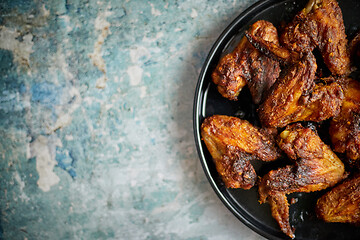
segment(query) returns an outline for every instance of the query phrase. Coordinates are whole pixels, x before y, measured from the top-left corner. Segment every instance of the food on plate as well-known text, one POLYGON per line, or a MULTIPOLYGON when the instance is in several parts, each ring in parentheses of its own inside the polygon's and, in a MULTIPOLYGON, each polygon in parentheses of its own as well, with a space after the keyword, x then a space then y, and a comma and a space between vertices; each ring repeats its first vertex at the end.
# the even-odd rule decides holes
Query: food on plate
MULTIPOLYGON (((260 103, 265 93, 273 84, 278 77, 280 72, 280 68, 278 62, 267 57, 252 46, 245 36, 242 39, 233 52, 226 55, 221 59, 216 68, 212 74, 212 78, 222 96, 231 100, 236 100, 240 92, 245 85, 249 87, 254 103, 260 103)), ((262 20, 255 22, 249 29, 249 32, 258 37, 273 43, 279 44, 277 29, 269 22, 262 20)))
POLYGON ((347 179, 342 183, 338 185, 332 189, 320 198, 318 200, 316 206, 316 210, 317 216, 327 222, 332 222, 353 223, 360 224, 360 175, 358 174, 357 176, 347 179))
POLYGON ((221 176, 227 188, 239 188, 248 189, 254 186, 257 176, 255 171, 249 160, 258 159, 264 161, 272 161, 277 159, 280 155, 279 150, 271 137, 254 126, 247 121, 238 118, 221 115, 215 115, 205 119, 201 126, 201 135, 215 163, 217 170, 221 176))
POLYGON ((329 133, 333 146, 335 152, 346 153, 346 156, 352 161, 357 163, 360 159, 360 82, 357 81, 350 78, 347 78, 342 81, 341 85, 344 92, 344 100, 341 107, 340 114, 333 118, 330 123, 329 133))
POLYGON ((303 55, 313 51, 317 47, 320 51, 325 63, 333 75, 345 75, 350 73, 350 55, 347 46, 347 38, 340 8, 335 0, 310 0, 305 8, 296 15, 291 23, 286 26, 284 31, 280 34, 280 41, 281 45, 267 41, 267 40, 255 35, 248 31, 245 34, 250 42, 259 50, 266 55, 283 63, 287 64, 297 62, 303 55))
POLYGON ((284 31, 280 36, 280 42, 289 49, 301 53, 306 53, 313 50, 315 47, 319 49, 325 63, 332 74, 339 75, 350 74, 350 59, 347 47, 347 37, 345 33, 345 29, 341 10, 336 0, 310 0, 305 8, 297 14, 291 23, 286 26, 284 31))
POLYGON ((259 187, 260 203, 268 202, 271 207, 271 211, 272 215, 278 223, 283 232, 294 239, 294 229, 292 229, 289 220, 289 204, 285 194, 296 192, 311 192, 325 189, 334 185, 346 177, 344 165, 340 159, 336 155, 320 138, 311 128, 305 128, 299 123, 285 127, 287 128, 279 134, 278 145, 294 163, 294 164, 276 170, 272 170, 260 179, 259 187))
POLYGON ((249 31, 245 31, 245 35, 250 43, 258 50, 267 56, 275 60, 276 60, 285 65, 287 65, 298 62, 299 61, 301 56, 298 52, 290 50, 287 48, 282 46, 278 43, 270 42, 260 37, 256 36, 252 33, 249 31))
POLYGON ((330 83, 331 78, 327 79, 328 84, 315 84, 314 80, 317 66, 315 57, 310 53, 302 58, 302 60, 289 67, 283 75, 279 78, 271 89, 267 97, 259 108, 258 111, 261 122, 264 126, 273 127, 284 127, 289 123, 301 121, 313 121, 317 122, 325 120, 338 114, 339 112, 343 97, 343 93, 340 85, 335 82, 330 83))
POLYGON ((360 32, 348 43, 341 10, 336 0, 310 0, 306 6, 296 15, 290 23, 284 25, 279 38, 276 27, 268 21, 260 20, 251 25, 233 52, 222 57, 212 74, 212 79, 221 95, 231 100, 237 100, 239 93, 245 86, 249 88, 261 127, 256 127, 246 120, 230 116, 216 115, 206 118, 201 127, 201 136, 215 163, 218 172, 227 188, 238 188, 249 189, 257 184, 260 203, 269 202, 272 215, 284 233, 291 238, 295 238, 295 230, 290 224, 288 194, 296 192, 313 192, 329 188, 326 194, 318 200, 316 210, 317 216, 327 222, 339 222, 360 223, 360 82, 356 77, 356 67, 360 67, 360 32), (293 163, 281 168, 275 167, 259 178, 250 161, 254 159, 265 161, 274 161, 281 156, 287 156, 293 163), (359 174, 349 179, 345 178, 355 173, 359 174), (322 130, 319 137, 316 127, 322 130), (340 159, 334 152, 339 153, 340 159))

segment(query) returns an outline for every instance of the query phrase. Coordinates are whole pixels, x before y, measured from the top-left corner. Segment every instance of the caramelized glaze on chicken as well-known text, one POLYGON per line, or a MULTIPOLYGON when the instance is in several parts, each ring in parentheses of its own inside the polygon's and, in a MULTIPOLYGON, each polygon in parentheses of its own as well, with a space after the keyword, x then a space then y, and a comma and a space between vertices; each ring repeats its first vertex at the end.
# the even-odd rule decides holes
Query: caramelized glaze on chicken
MULTIPOLYGON (((212 78, 222 96, 231 100, 236 100, 240 92, 245 85, 249 87, 254 103, 258 104, 262 99, 263 95, 273 84, 278 77, 280 70, 279 63, 267 57, 252 46, 249 42, 244 36, 233 52, 224 56, 220 61, 212 74, 212 78)), ((279 43, 277 29, 269 22, 261 20, 253 24, 249 29, 251 33, 270 42, 279 43)))
POLYGON ((282 46, 278 43, 270 42, 260 37, 256 36, 251 32, 246 30, 245 35, 248 40, 254 47, 267 56, 275 60, 276 60, 285 65, 287 65, 298 62, 300 60, 300 56, 301 56, 298 52, 290 50, 287 48, 282 46))
POLYGON ((360 224, 360 174, 352 178, 348 179, 347 178, 344 182, 332 189, 320 198, 319 198, 317 202, 316 209, 317 216, 327 222, 332 222, 353 223, 360 224))
POLYGON ((294 161, 294 165, 289 165, 283 168, 271 171, 262 178, 259 184, 260 203, 270 202, 272 215, 279 224, 281 230, 291 238, 295 237, 294 231, 291 227, 289 220, 289 204, 285 194, 296 192, 311 192, 325 189, 336 184, 346 176, 343 163, 332 151, 329 146, 323 143, 317 134, 309 128, 302 127, 301 124, 294 124, 288 126, 279 136, 278 143, 279 147, 294 161))
MULTIPOLYGON (((331 118, 329 132, 334 151, 346 154, 347 158, 360 164, 360 82, 345 77, 354 70, 354 65, 360 66, 360 33, 348 44, 341 10, 336 0, 310 0, 306 5, 283 30, 279 41, 276 29, 271 23, 261 20, 252 25, 233 52, 223 57, 212 74, 212 79, 222 96, 232 100, 236 100, 242 88, 248 85, 254 103, 260 105, 257 112, 263 128, 259 129, 248 122, 234 117, 216 115, 205 120, 201 127, 202 137, 215 163, 218 172, 228 188, 241 188, 248 189, 255 185, 256 173, 250 161, 256 159, 272 161, 281 155, 273 140, 279 128, 287 127, 277 138, 277 143, 281 150, 292 160, 293 164, 269 172, 259 179, 259 203, 269 202, 271 209, 271 213, 283 232, 291 238, 295 237, 294 230, 290 224, 288 194, 296 192, 312 192, 326 189, 334 186, 347 177, 344 165, 331 148, 322 141, 315 131, 294 122, 313 121, 323 128, 322 121, 331 118), (318 78, 325 72, 322 68, 317 73, 317 60, 313 53, 315 48, 321 52, 322 59, 332 75, 326 78, 318 78), (282 71, 279 77, 281 63, 282 71)), ((345 181, 319 199, 317 205, 317 215, 328 222, 343 222, 360 223, 360 174, 356 177, 345 181)))
POLYGON ((360 160, 360 82, 354 80, 349 78, 343 80, 342 85, 344 93, 344 100, 342 104, 340 114, 332 119, 330 126, 329 132, 331 140, 333 145, 334 151, 341 153, 346 153, 347 157, 353 161, 357 161, 360 160))
POLYGON ((303 55, 313 51, 315 47, 319 49, 326 64, 332 74, 339 75, 345 75, 350 73, 350 56, 347 47, 347 38, 340 8, 335 0, 310 0, 306 7, 296 15, 291 23, 286 26, 280 37, 281 45, 274 43, 255 35, 248 31, 246 35, 248 39, 255 47, 266 55, 283 63, 287 64, 297 62, 303 55))
POLYGON ((306 53, 313 50, 316 46, 319 49, 327 66, 332 74, 339 75, 350 74, 350 60, 349 53, 347 49, 347 37, 345 33, 345 29, 341 10, 336 0, 310 0, 306 7, 303 9, 285 29, 280 38, 281 43, 289 49, 301 53, 306 53))
POLYGON ((283 76, 281 76, 271 89, 269 94, 258 110, 259 116, 261 121, 264 126, 273 127, 283 127, 292 122, 305 121, 312 121, 319 122, 339 114, 341 104, 343 99, 343 94, 340 85, 335 82, 323 85, 315 85, 314 81, 317 65, 314 57, 311 53, 298 62, 290 67, 283 76))
POLYGON ((238 188, 249 189, 255 184, 256 178, 256 174, 254 169, 250 162, 253 159, 259 159, 263 161, 272 161, 278 158, 280 155, 279 151, 271 137, 262 132, 247 121, 234 117, 219 115, 215 115, 205 119, 201 127, 201 135, 215 163, 218 172, 222 178, 227 188, 238 188))

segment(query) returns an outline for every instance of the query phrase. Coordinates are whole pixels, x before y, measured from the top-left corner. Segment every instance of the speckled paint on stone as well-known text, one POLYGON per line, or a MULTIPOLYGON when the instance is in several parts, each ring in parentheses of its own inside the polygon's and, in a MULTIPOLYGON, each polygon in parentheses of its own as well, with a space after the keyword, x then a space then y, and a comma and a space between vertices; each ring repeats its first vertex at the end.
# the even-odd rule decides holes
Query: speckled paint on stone
POLYGON ((256 1, 245 0, 221 1, 159 1, 134 1, 66 0, 59 1, 25 0, 7 0, 0 3, 0 201, 0 239, 212 239, 263 239, 237 220, 222 204, 214 193, 206 179, 198 159, 193 139, 192 124, 192 104, 198 74, 211 46, 224 28, 241 12, 256 1))

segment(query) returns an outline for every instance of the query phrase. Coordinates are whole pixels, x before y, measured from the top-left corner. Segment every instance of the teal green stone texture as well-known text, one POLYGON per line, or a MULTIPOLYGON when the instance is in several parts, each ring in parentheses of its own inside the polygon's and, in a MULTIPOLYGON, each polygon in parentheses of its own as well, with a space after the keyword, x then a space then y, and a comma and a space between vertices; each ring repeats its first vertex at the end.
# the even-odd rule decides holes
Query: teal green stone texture
POLYGON ((198 75, 208 53, 218 36, 235 17, 256 1, 252 0, 188 0, 178 1, 156 0, 150 1, 122 0, 59 0, 55 1, 33 0, 0 0, 0 227, 0 239, 175 239, 209 240, 232 239, 263 239, 239 221, 221 202, 211 188, 202 169, 196 150, 193 136, 192 121, 193 101, 198 75))

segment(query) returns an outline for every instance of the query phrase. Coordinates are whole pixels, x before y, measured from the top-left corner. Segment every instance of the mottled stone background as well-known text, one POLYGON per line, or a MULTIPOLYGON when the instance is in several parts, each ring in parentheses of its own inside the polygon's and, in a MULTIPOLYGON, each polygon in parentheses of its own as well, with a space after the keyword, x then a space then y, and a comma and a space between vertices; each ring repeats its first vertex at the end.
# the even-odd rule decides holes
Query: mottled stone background
POLYGON ((1 0, 0 7, 0 205, 0 239, 222 239, 263 239, 239 221, 224 207, 211 188, 200 165, 193 138, 192 121, 193 98, 198 75, 208 52, 221 31, 241 12, 256 0, 198 0, 170 1, 164 0, 142 1, 61 0, 55 1, 29 0, 1 0))

